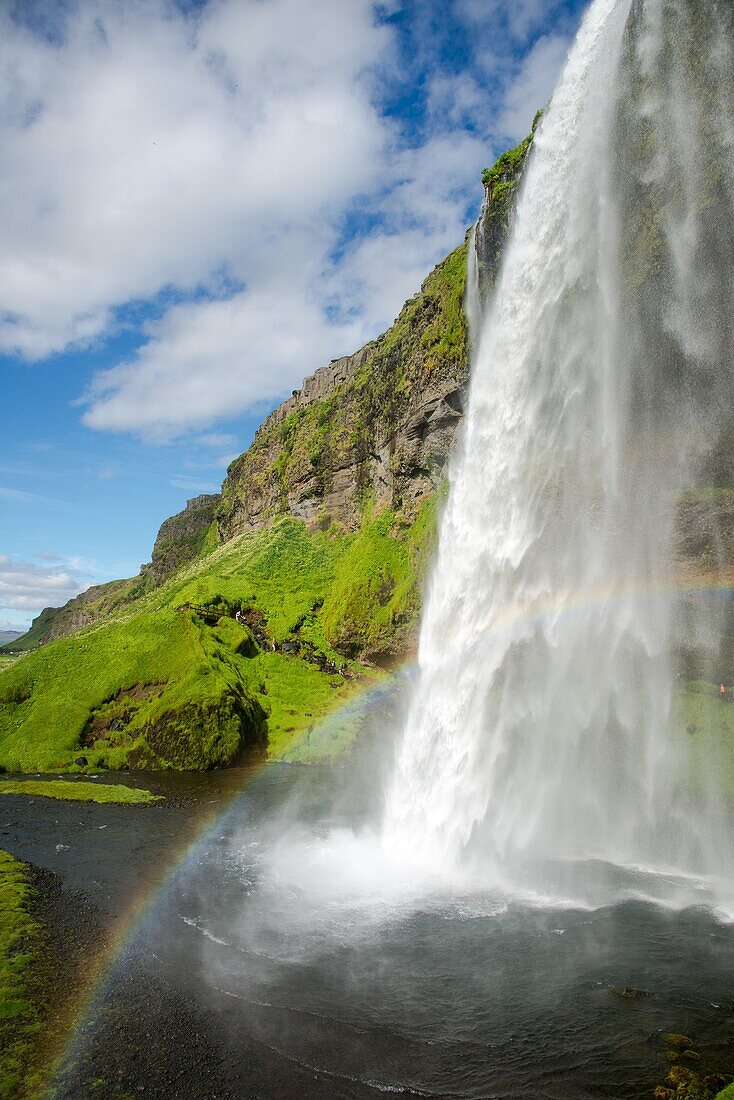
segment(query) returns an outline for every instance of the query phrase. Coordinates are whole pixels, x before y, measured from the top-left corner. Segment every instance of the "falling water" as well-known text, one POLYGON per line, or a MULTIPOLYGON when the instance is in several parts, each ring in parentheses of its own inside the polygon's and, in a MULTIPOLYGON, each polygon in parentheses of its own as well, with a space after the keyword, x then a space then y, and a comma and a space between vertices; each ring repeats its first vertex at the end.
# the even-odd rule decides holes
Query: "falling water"
MULTIPOLYGON (((499 282, 476 341, 463 445, 454 465, 437 561, 420 636, 419 677, 386 801, 384 839, 419 861, 447 869, 472 856, 504 873, 538 860, 593 860, 731 877, 731 826, 715 774, 706 775, 704 797, 691 790, 688 737, 676 717, 676 634, 682 626, 670 589, 675 585, 675 516, 680 494, 712 483, 710 470, 732 411, 732 283, 734 208, 734 17, 730 4, 713 0, 594 0, 584 20, 556 92, 536 136, 499 282)), ((699 638, 704 617, 692 614, 685 629, 699 638)))

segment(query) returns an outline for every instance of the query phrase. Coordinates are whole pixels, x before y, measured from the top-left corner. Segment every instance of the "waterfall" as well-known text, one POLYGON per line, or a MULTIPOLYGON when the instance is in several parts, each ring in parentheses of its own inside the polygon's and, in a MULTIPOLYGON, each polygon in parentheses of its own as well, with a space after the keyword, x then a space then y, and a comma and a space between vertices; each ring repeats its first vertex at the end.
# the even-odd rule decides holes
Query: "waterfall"
MULTIPOLYGON (((675 514, 681 494, 706 483, 706 465, 732 414, 733 114, 732 5, 711 0, 594 0, 582 23, 556 92, 536 134, 498 284, 474 335, 471 388, 461 448, 453 464, 437 559, 420 631, 418 679, 386 795, 383 840, 415 860, 440 869, 474 858, 502 871, 543 859, 588 860, 731 876, 731 821, 712 766, 703 798, 690 791, 690 736, 676 724, 677 635, 682 628, 675 598, 675 514)), ((698 637, 706 614, 693 611, 685 630, 698 637)))

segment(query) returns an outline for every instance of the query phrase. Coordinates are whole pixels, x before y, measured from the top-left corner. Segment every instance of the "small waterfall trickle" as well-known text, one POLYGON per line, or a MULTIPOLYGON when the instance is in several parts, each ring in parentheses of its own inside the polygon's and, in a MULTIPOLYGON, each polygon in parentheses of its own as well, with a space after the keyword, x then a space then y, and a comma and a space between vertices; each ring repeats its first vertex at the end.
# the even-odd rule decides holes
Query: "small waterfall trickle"
POLYGON ((466 315, 473 353, 477 352, 476 343, 481 332, 482 308, 478 260, 476 249, 476 229, 472 227, 467 243, 467 263, 466 282, 464 298, 464 310, 466 315))
POLYGON ((676 729, 675 570, 676 507, 683 491, 696 489, 715 440, 731 426, 732 386, 734 90, 734 20, 730 4, 696 0, 596 0, 587 12, 558 87, 536 135, 499 281, 488 309, 480 319, 469 272, 470 321, 475 327, 471 391, 461 452, 453 466, 437 561, 421 628, 418 680, 386 797, 384 842, 433 867, 452 867, 473 856, 504 874, 531 860, 601 860, 732 878, 731 825, 712 766, 702 799, 690 794, 688 744, 676 729))

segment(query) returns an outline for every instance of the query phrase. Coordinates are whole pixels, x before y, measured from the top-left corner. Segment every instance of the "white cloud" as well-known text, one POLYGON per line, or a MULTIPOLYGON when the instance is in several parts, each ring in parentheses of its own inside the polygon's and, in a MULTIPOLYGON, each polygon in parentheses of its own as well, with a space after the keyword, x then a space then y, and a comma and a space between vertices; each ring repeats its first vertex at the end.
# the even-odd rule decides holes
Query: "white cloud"
POLYGON ((215 494, 219 492, 220 486, 191 477, 183 476, 179 476, 171 480, 170 484, 175 487, 194 494, 215 494))
POLYGON ((227 298, 185 303, 172 307, 161 320, 147 326, 148 339, 133 360, 97 375, 87 396, 86 425, 97 429, 122 431, 133 428, 160 442, 287 392, 305 376, 334 357, 351 352, 391 321, 399 307, 417 288, 434 263, 464 239, 466 179, 477 180, 487 155, 484 143, 468 134, 437 137, 415 149, 396 151, 384 171, 390 190, 379 198, 380 231, 356 241, 336 264, 324 261, 319 269, 311 257, 322 255, 308 231, 290 234, 262 254, 258 283, 227 298))
POLYGON ((383 227, 381 231, 358 241, 332 276, 332 293, 343 309, 360 309, 371 319, 378 318, 382 328, 390 323, 404 300, 417 291, 434 264, 462 242, 467 226, 466 214, 467 180, 477 182, 474 188, 477 210, 482 191, 478 184, 482 167, 487 163, 487 143, 467 133, 438 135, 416 149, 404 150, 393 159, 392 169, 396 181, 390 193, 382 202, 383 227))
POLYGON ((13 503, 18 503, 65 509, 69 506, 66 502, 40 494, 33 493, 8 487, 0 486, 0 499, 5 499, 13 503))
POLYGON ((355 332, 325 325, 319 309, 294 287, 288 298, 274 293, 246 291, 225 301, 207 301, 174 307, 148 331, 150 338, 134 361, 97 375, 89 395, 90 407, 83 419, 92 428, 122 431, 132 427, 159 441, 240 411, 265 397, 280 393, 305 373, 328 361, 335 343, 344 342, 346 351, 355 343, 355 332))
MULTIPOLYGON (((462 240, 470 197, 480 202, 479 171, 492 160, 491 133, 499 113, 506 133, 524 135, 534 110, 547 99, 564 48, 559 35, 538 40, 519 71, 516 59, 501 67, 509 94, 488 95, 485 71, 447 75, 436 61, 426 84, 428 132, 407 149, 394 121, 380 113, 380 78, 400 81, 392 26, 376 22, 373 0, 214 0, 185 12, 167 0, 70 0, 58 37, 31 34, 0 7, 0 232, 0 349, 32 360, 107 336, 131 314, 147 316, 138 350, 126 360, 96 374, 83 397, 85 424, 97 430, 136 433, 156 442, 203 432, 219 420, 271 403, 332 357, 352 351, 387 324, 437 260, 462 240), (362 214, 373 228, 345 243, 343 227, 362 214)), ((483 30, 501 25, 504 44, 535 34, 545 18, 540 0, 461 0, 457 9, 483 30)), ((235 442, 210 442, 200 433, 199 443, 228 454, 235 442)))
POLYGON ((0 260, 0 349, 36 358, 97 336, 108 328, 112 310, 124 302, 152 297, 171 284, 186 292, 216 284, 216 273, 252 277, 249 255, 286 232, 290 223, 322 222, 330 210, 371 182, 384 140, 384 129, 370 101, 363 71, 385 48, 387 31, 373 25, 369 0, 319 0, 316 19, 299 0, 219 0, 208 5, 197 23, 162 0, 121 4, 108 0, 88 0, 71 11, 62 45, 35 36, 14 23, 7 8, 0 15, 0 158, 4 199, 0 212, 3 251, 0 260))
POLYGON ((571 42, 567 36, 553 34, 541 37, 527 54, 513 82, 507 91, 504 109, 499 119, 503 131, 518 139, 527 134, 536 111, 548 103, 560 76, 571 42))
POLYGON ((85 562, 77 562, 76 567, 41 565, 0 555, 0 610, 27 612, 34 615, 46 606, 60 606, 90 585, 91 579, 84 571, 85 562))

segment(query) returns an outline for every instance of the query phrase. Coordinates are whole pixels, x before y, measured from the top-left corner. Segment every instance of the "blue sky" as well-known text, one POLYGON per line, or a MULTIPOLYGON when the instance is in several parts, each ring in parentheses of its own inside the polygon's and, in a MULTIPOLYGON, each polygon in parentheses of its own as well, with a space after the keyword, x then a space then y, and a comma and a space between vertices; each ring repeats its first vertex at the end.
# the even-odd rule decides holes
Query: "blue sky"
POLYGON ((384 330, 436 261, 459 243, 481 200, 480 169, 526 133, 533 115, 551 93, 584 4, 576 0, 209 0, 199 3, 165 0, 0 1, 0 370, 2 379, 0 473, 0 627, 24 628, 43 606, 60 604, 90 584, 134 573, 149 555, 159 523, 200 492, 218 490, 229 460, 246 448, 260 419, 310 372, 384 330))

